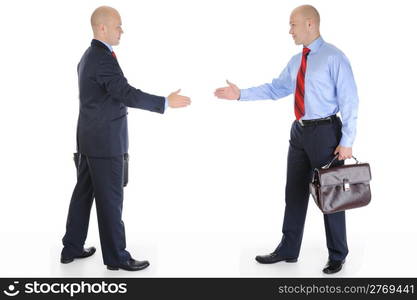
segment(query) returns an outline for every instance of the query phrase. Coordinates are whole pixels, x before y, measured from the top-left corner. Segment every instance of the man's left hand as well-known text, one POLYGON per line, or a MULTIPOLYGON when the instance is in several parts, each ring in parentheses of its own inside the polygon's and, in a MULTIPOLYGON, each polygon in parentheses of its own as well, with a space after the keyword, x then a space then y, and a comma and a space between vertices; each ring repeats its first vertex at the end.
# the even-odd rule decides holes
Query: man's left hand
POLYGON ((340 145, 339 145, 334 152, 334 154, 339 154, 338 158, 339 160, 343 160, 347 159, 352 158, 352 147, 344 147, 340 145))

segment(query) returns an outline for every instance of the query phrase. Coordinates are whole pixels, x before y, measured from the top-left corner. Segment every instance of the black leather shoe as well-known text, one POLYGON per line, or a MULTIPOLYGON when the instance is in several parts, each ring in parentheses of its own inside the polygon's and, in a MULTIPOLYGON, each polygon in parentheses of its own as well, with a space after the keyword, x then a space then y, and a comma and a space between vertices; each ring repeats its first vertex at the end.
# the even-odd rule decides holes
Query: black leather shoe
POLYGON ((113 266, 107 265, 107 269, 112 270, 117 270, 121 269, 129 271, 137 271, 142 270, 146 268, 150 265, 148 261, 138 261, 132 258, 126 262, 126 264, 115 266, 113 266))
POLYGON ((82 254, 78 256, 70 258, 66 258, 62 256, 61 257, 61 263, 66 264, 70 263, 75 259, 84 258, 92 256, 96 251, 96 249, 95 247, 92 247, 84 249, 82 254))
POLYGON ((344 265, 345 260, 339 261, 328 260, 328 261, 324 269, 323 270, 324 273, 329 274, 333 274, 338 272, 342 269, 343 263, 344 265))
POLYGON ((283 257, 278 254, 273 252, 273 253, 266 255, 259 256, 261 255, 256 256, 256 261, 263 264, 269 264, 276 263, 282 261, 288 262, 289 263, 293 263, 297 262, 297 258, 289 258, 283 257))

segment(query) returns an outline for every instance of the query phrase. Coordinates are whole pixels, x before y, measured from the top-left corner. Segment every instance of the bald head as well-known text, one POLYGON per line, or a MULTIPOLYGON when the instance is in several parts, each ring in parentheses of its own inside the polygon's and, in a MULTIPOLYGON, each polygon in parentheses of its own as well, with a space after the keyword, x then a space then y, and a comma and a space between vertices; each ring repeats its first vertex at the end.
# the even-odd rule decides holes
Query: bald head
POLYGON ((120 17, 120 16, 117 10, 111 7, 107 6, 102 6, 95 9, 91 16, 91 25, 93 29, 94 30, 98 25, 103 24, 108 24, 111 19, 116 17, 120 17))
POLYGON ((309 5, 303 5, 294 9, 291 14, 290 19, 290 24, 291 28, 289 33, 292 35, 294 40, 297 45, 300 44, 307 46, 313 41, 320 36, 320 16, 317 10, 313 6, 309 5))
POLYGON ((292 15, 295 14, 297 14, 301 16, 302 18, 311 20, 314 23, 319 27, 320 21, 320 16, 317 10, 317 9, 310 5, 303 5, 298 7, 293 10, 292 15))
POLYGON ((120 15, 117 10, 111 7, 107 6, 101 6, 94 10, 91 16, 91 24, 94 34, 94 38, 105 42, 111 45, 116 45, 119 43, 120 37, 123 32, 121 28, 121 19, 120 15))

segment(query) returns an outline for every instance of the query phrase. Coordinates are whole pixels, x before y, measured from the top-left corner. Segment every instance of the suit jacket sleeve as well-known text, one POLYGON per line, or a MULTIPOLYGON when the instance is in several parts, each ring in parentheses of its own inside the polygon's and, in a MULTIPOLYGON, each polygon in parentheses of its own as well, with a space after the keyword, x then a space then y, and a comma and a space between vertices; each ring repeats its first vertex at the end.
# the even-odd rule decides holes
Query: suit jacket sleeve
POLYGON ((129 107, 137 108, 160 113, 164 113, 165 107, 165 98, 163 97, 152 95, 144 92, 129 85, 120 68, 115 59, 109 55, 105 55, 99 63, 98 70, 96 75, 98 83, 103 86, 113 99, 120 102, 129 107))

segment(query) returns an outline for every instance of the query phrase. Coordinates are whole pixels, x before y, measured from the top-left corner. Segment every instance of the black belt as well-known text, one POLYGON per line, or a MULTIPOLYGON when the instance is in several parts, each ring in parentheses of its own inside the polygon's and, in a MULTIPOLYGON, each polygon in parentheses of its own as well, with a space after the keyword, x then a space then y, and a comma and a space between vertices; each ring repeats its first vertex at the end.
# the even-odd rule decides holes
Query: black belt
POLYGON ((318 125, 327 124, 335 122, 338 118, 336 115, 334 115, 324 118, 316 119, 304 120, 300 119, 295 121, 303 127, 308 126, 318 125))

